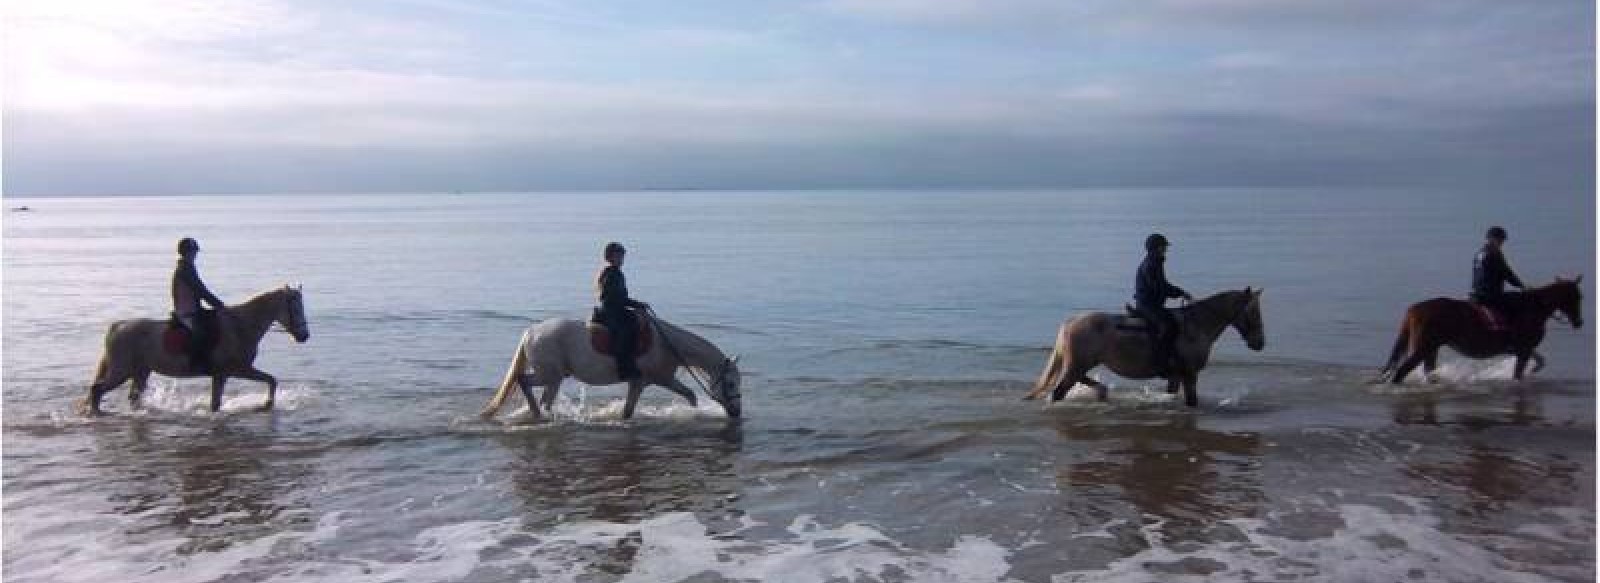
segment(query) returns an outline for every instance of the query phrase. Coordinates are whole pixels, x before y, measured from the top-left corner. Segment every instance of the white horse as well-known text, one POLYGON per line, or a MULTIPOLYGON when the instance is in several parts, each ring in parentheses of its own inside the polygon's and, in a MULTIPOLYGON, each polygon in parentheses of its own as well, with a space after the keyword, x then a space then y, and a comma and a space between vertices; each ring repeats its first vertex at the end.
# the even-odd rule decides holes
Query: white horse
POLYGON ((310 337, 300 288, 287 286, 264 292, 242 303, 229 306, 216 315, 215 340, 210 354, 211 372, 203 373, 192 370, 187 352, 171 352, 165 349, 163 339, 169 321, 156 319, 130 319, 113 322, 105 335, 105 347, 87 397, 80 403, 80 410, 89 415, 101 415, 100 403, 104 394, 131 380, 130 405, 136 409, 140 407, 140 399, 152 371, 170 377, 187 378, 207 376, 212 379, 210 409, 213 413, 220 409, 223 389, 228 378, 236 377, 265 382, 268 386, 267 399, 261 410, 270 410, 274 405, 277 382, 274 376, 254 368, 253 362, 260 340, 275 322, 288 330, 297 342, 304 342, 310 337))
MULTIPOLYGON (((614 357, 596 351, 591 344, 590 328, 600 325, 577 319, 549 319, 531 326, 524 333, 499 389, 479 415, 485 419, 493 417, 503 405, 514 385, 521 389, 535 418, 541 417, 541 404, 546 410, 550 407, 564 378, 572 377, 590 386, 622 383, 614 357), (541 400, 535 400, 532 389, 537 386, 545 387, 541 400)), ((630 382, 623 417, 631 419, 643 388, 649 385, 664 387, 684 397, 693 405, 698 404, 694 392, 677 379, 676 372, 681 367, 702 373, 711 379, 708 391, 731 418, 741 415, 740 374, 736 358, 729 358, 713 344, 699 336, 657 318, 639 314, 639 318, 652 328, 655 338, 649 349, 635 358, 642 376, 630 382)))
MULTIPOLYGON (((1099 399, 1106 399, 1107 387, 1086 374, 1102 363, 1121 377, 1139 379, 1156 377, 1151 360, 1150 339, 1145 329, 1128 325, 1132 319, 1125 315, 1091 312, 1076 316, 1061 325, 1055 345, 1046 367, 1035 387, 1024 399, 1031 400, 1053 389, 1052 400, 1060 400, 1074 384, 1081 383, 1097 388, 1099 399)), ((1253 351, 1263 350, 1265 340, 1259 301, 1262 290, 1247 289, 1221 292, 1174 311, 1181 328, 1174 347, 1188 369, 1168 377, 1168 393, 1174 393, 1182 384, 1186 406, 1198 406, 1196 387, 1198 373, 1207 364, 1213 344, 1228 326, 1234 327, 1253 351)))

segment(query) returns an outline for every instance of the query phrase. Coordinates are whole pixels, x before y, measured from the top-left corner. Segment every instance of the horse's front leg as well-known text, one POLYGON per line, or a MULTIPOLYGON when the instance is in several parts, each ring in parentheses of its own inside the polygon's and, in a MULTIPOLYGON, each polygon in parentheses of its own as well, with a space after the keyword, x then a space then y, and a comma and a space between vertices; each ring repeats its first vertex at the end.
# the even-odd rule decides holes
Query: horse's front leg
POLYGON ((631 419, 634 414, 636 406, 638 402, 644 386, 643 382, 638 380, 634 380, 629 382, 628 392, 623 413, 623 419, 631 419))
POLYGON ((1518 351, 1515 356, 1514 379, 1520 381, 1524 379, 1525 369, 1531 357, 1532 350, 1518 351))
POLYGON ((212 386, 210 406, 210 412, 215 413, 220 412, 223 391, 228 376, 212 376, 212 386))
POLYGON ((259 370, 252 367, 246 371, 236 374, 241 378, 262 382, 268 385, 267 397, 265 403, 259 407, 259 411, 268 411, 272 410, 275 404, 275 397, 277 386, 277 381, 274 376, 259 370))
POLYGON ((689 402, 692 407, 698 407, 697 397, 693 390, 685 385, 675 377, 671 377, 659 384, 664 387, 685 398, 689 402))
POLYGON ((1186 406, 1191 407, 1198 407, 1197 386, 1197 374, 1190 373, 1184 375, 1182 384, 1184 391, 1184 397, 1186 406))

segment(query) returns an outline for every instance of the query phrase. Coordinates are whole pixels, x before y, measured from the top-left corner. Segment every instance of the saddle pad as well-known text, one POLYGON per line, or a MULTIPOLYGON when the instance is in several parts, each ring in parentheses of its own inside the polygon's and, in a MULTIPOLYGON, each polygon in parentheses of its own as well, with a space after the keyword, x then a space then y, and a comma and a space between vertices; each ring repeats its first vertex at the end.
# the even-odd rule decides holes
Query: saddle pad
POLYGON ((162 340, 163 349, 170 354, 186 354, 189 340, 189 333, 184 327, 169 324, 165 329, 162 340))
MULTIPOLYGON (((613 355, 611 335, 609 330, 605 326, 591 322, 587 327, 589 332, 591 345, 597 352, 607 355, 613 355)), ((638 331, 636 337, 634 355, 642 355, 649 351, 653 345, 653 329, 644 318, 637 318, 638 331)))

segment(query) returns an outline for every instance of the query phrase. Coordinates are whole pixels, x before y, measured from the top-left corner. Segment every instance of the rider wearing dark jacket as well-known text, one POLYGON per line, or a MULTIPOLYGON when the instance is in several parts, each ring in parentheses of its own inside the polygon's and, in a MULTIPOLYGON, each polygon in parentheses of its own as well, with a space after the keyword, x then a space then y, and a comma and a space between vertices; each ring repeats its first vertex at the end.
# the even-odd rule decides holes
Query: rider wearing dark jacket
POLYGON ((1501 250, 1508 236, 1504 228, 1497 226, 1488 229, 1484 245, 1474 257, 1471 299, 1476 302, 1489 307, 1509 318, 1512 305, 1505 291, 1506 283, 1524 290, 1524 284, 1510 267, 1501 250))
POLYGON ((190 332, 188 345, 191 367, 198 372, 207 372, 209 368, 209 350, 214 334, 214 314, 201 308, 202 301, 214 310, 225 309, 223 302, 209 290, 199 276, 195 261, 200 248, 193 238, 183 238, 178 244, 179 257, 171 281, 171 293, 174 307, 173 314, 190 332))
POLYGON ((624 275, 621 269, 624 262, 626 250, 621 244, 614 242, 606 244, 604 257, 607 264, 596 277, 600 306, 597 311, 600 320, 610 332, 612 340, 612 353, 617 361, 619 376, 624 380, 631 380, 640 376, 633 354, 637 341, 637 319, 630 308, 648 309, 648 303, 634 300, 629 297, 624 275))
POLYGON ((1165 300, 1176 298, 1191 298, 1188 292, 1168 281, 1164 271, 1165 254, 1169 244, 1162 234, 1151 234, 1145 241, 1146 256, 1138 268, 1135 284, 1135 308, 1145 318, 1152 337, 1153 363, 1157 373, 1165 376, 1169 370, 1169 364, 1175 361, 1180 370, 1183 366, 1180 356, 1174 348, 1173 344, 1177 337, 1178 323, 1173 314, 1165 308, 1165 300))

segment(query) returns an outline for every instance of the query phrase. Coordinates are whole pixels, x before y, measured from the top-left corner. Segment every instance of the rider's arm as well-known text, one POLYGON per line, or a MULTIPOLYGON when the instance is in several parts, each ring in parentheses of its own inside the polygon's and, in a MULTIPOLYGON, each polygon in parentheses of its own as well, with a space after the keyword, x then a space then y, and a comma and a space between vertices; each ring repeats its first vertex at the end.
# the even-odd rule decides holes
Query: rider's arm
POLYGON ((1526 289, 1524 284, 1511 268, 1502 253, 1496 253, 1495 258, 1498 268, 1504 275, 1507 282, 1512 285, 1520 289, 1526 289))
POLYGON ((1182 288, 1171 283, 1165 275, 1164 264, 1159 263, 1154 266, 1155 270, 1155 275, 1160 287, 1163 291, 1165 297, 1170 299, 1183 298, 1189 297, 1189 294, 1182 288))
POLYGON ((200 299, 214 309, 221 309, 225 307, 222 301, 210 291, 200 278, 197 271, 194 266, 191 264, 180 268, 180 278, 193 289, 200 299))

